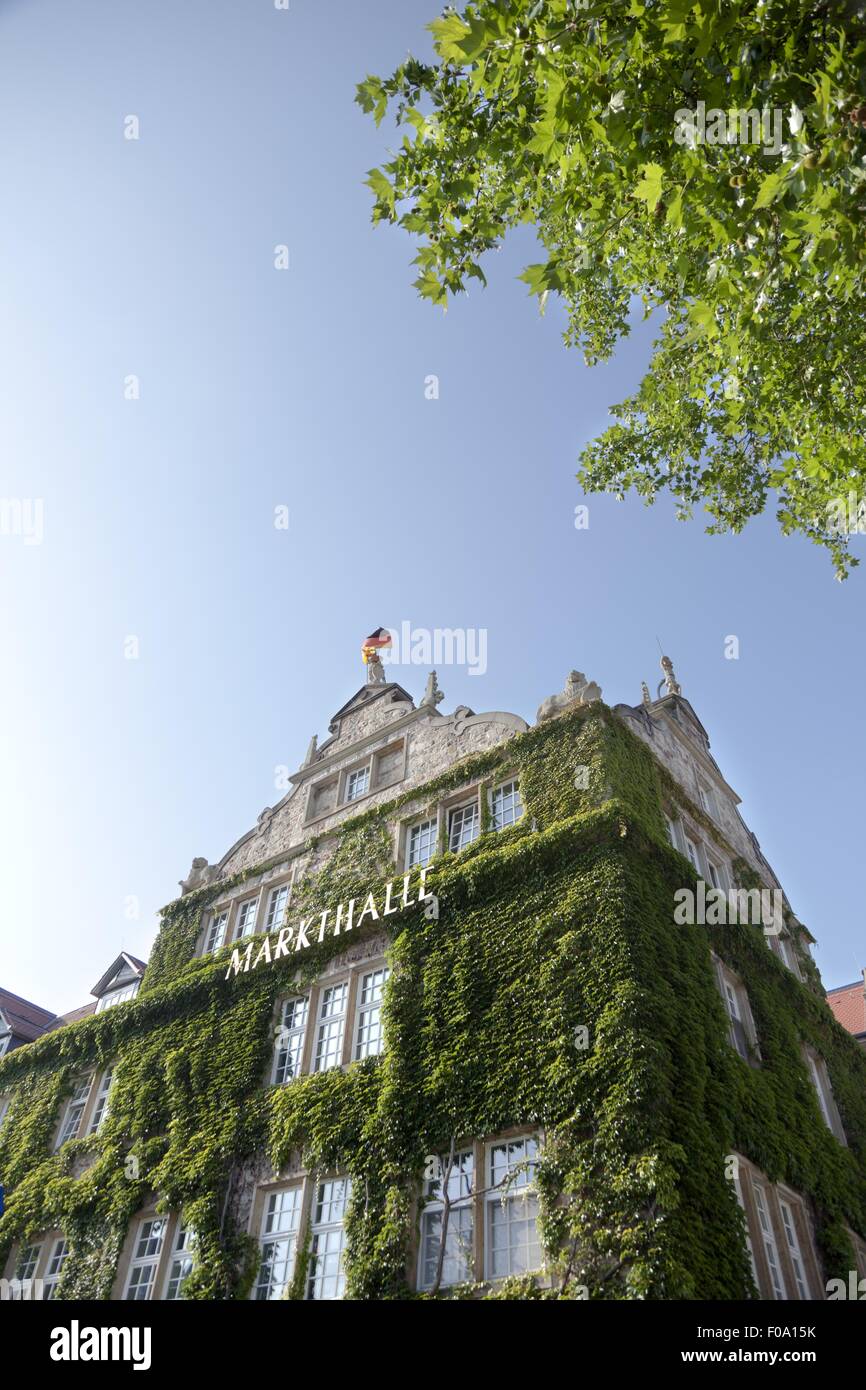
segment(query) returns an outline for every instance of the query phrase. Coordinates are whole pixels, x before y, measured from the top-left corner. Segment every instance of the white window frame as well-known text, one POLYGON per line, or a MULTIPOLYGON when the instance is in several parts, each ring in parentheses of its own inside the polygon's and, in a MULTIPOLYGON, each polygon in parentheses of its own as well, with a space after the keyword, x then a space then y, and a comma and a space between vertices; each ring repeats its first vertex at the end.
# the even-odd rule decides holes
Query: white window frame
POLYGON ((97 1134, 109 1113, 109 1098, 113 1077, 114 1066, 108 1068, 101 1074, 87 1131, 88 1135, 97 1134))
POLYGON ((477 793, 474 798, 463 801, 448 808, 447 815, 447 840, 449 852, 458 853, 479 839, 481 833, 479 800, 477 793), (466 812, 471 812, 473 817, 471 824, 474 832, 469 839, 462 841, 463 827, 466 823, 466 812), (461 816, 460 829, 457 838, 460 843, 454 844, 454 821, 457 816, 461 816))
POLYGON ((338 1176, 319 1180, 312 1195, 312 1208, 310 1214, 310 1249, 305 1298, 309 1301, 334 1301, 342 1298, 345 1291, 344 1257, 345 1249, 345 1214, 351 1195, 351 1179, 338 1176), (333 1194, 339 1184, 345 1185, 339 1203, 333 1194), (336 1204, 340 1206, 340 1220, 333 1220, 333 1209, 336 1204), (335 1293, 323 1294, 324 1288, 334 1285, 335 1293), (330 1272, 334 1255, 336 1255, 336 1273, 330 1272), (327 1262, 323 1272, 316 1263, 323 1260, 327 1262), (327 1246, 323 1251, 318 1248, 320 1240, 327 1246), (336 1237, 336 1249, 332 1243, 332 1237, 336 1237), (325 1207, 328 1215, 323 1219, 325 1207))
POLYGON ((367 1057, 381 1055, 384 1050, 384 1024, 382 1014, 384 989, 390 974, 389 966, 380 965, 363 973, 358 977, 354 1032, 353 1060, 361 1060, 367 1057), (377 996, 365 1001, 364 996, 367 983, 372 981, 372 989, 378 989, 377 996), (381 975, 381 980, 377 987, 376 981, 381 975))
POLYGON ((256 926, 261 895, 245 898, 240 901, 237 908, 236 923, 234 934, 234 940, 238 941, 256 934, 256 926), (251 908, 252 925, 246 920, 250 914, 251 908))
POLYGON ((62 1273, 63 1266, 69 1254, 69 1244, 67 1238, 61 1235, 53 1240, 42 1282, 43 1286, 43 1299, 49 1301, 53 1299, 54 1291, 62 1273))
POLYGON ((151 1301, 157 1280, 159 1264, 164 1246, 169 1220, 168 1216, 149 1215, 140 1219, 137 1227, 125 1283, 123 1301, 151 1301), (131 1298, 134 1274, 142 1270, 148 1273, 147 1284, 136 1281, 136 1289, 144 1287, 146 1291, 144 1298, 131 1298), (143 1240, 149 1243, 156 1241, 156 1249, 143 1255, 136 1254, 143 1240), (158 1236, 145 1235, 145 1229, 156 1225, 160 1227, 158 1236))
POLYGON ((806 1045, 804 1052, 810 1077, 817 1097, 820 1112, 828 1128, 840 1142, 847 1145, 847 1141, 836 1104, 832 1086, 825 1060, 810 1047, 806 1045))
POLYGON ((515 775, 493 788, 490 795, 491 828, 496 831, 507 829, 516 824, 521 820, 525 812, 520 789, 519 777, 515 775), (501 823, 497 813, 497 797, 501 798, 504 805, 507 793, 510 798, 510 804, 501 823), (507 819, 509 812, 513 812, 511 819, 507 819))
POLYGON ((541 1146, 539 1137, 533 1133, 512 1138, 494 1140, 484 1145, 485 1181, 484 1222, 484 1262, 485 1278, 492 1280, 518 1275, 537 1273, 543 1268, 543 1254, 538 1233, 538 1198, 531 1171, 537 1164, 541 1146), (524 1269, 512 1269, 511 1262, 513 1247, 508 1245, 508 1270, 494 1272, 493 1229, 494 1225, 493 1208, 498 1205, 504 1214, 507 1210, 506 1224, 510 1227, 512 1220, 512 1204, 522 1203, 533 1205, 533 1218, 535 1222, 535 1240, 528 1243, 528 1249, 538 1246, 538 1264, 524 1269), (494 1150, 506 1147, 507 1172, 517 1171, 517 1180, 510 1183, 494 1185, 494 1150), (526 1153, 526 1159, 518 1161, 512 1168, 507 1151, 508 1147, 522 1145, 526 1153), (528 1154, 529 1144, 534 1144, 534 1153, 528 1154), (522 1168, 524 1161, 529 1163, 529 1169, 522 1168))
POLYGON ((259 1262, 257 1275, 250 1297, 256 1301, 274 1301, 282 1298, 294 1276, 303 1222, 303 1183, 293 1183, 266 1191, 259 1231, 259 1262), (289 1248, 279 1262, 285 1265, 284 1277, 277 1281, 273 1279, 273 1262, 265 1269, 268 1248, 280 1246, 284 1242, 289 1248), (284 1225, 273 1226, 274 1219, 284 1215, 292 1219, 284 1225))
POLYGON ((191 1227, 180 1217, 177 1222, 171 1245, 170 1257, 164 1283, 163 1301, 183 1301, 183 1285, 192 1272, 194 1265, 195 1234, 191 1227), (172 1285, 176 1286, 172 1293, 172 1285))
POLYGON ((285 1085, 302 1074, 305 1042, 308 1028, 311 999, 310 993, 289 996, 280 1003, 280 1029, 278 1033, 272 1072, 272 1085, 285 1085), (296 1021, 294 1009, 291 1025, 287 1025, 286 1019, 288 1008, 293 1005, 303 1005, 300 1021, 296 1021), (290 1058, 294 1061, 295 1069, 291 1076, 281 1075, 284 1068, 284 1062, 290 1058), (282 1029, 286 1029, 285 1036, 281 1042, 282 1029))
POLYGON ((691 863, 697 875, 702 878, 704 873, 701 864, 700 851, 699 844, 688 832, 684 832, 684 853, 691 863), (694 855, 690 852, 694 849, 694 855))
POLYGON ((292 898, 293 878, 270 887, 267 894, 264 932, 268 934, 279 931, 287 923, 288 911, 292 898))
POLYGON ((14 1279, 22 1282, 33 1281, 39 1262, 43 1246, 43 1240, 39 1239, 38 1241, 22 1244, 16 1256, 14 1267, 15 1271, 14 1279))
POLYGON ((799 1204, 792 1200, 784 1189, 776 1189, 783 1231, 787 1242, 789 1258, 799 1299, 807 1301, 812 1298, 807 1262, 803 1254, 797 1229, 797 1219, 796 1208, 799 1204))
POLYGON ((349 1007, 350 980, 347 978, 320 986, 316 1015, 316 1029, 312 1067, 313 1072, 325 1071, 342 1065, 349 1007), (328 998, 340 990, 342 990, 342 1010, 338 1013, 324 1013, 332 1001, 328 998), (337 1059, 322 1065, 324 1055, 333 1056, 337 1059), (330 1041, 335 1037, 337 1041, 334 1047, 330 1046, 330 1041), (327 1042, 327 1046, 323 1049, 323 1042, 327 1042), (336 1031, 332 1029, 337 1024, 336 1031))
POLYGON ((65 1106, 54 1147, 55 1151, 59 1150, 65 1143, 78 1138, 80 1134, 83 1119, 93 1080, 93 1071, 78 1080, 65 1106), (70 1125, 74 1110, 76 1112, 74 1125, 70 1125))
POLYGON ((753 1177, 752 1187, 760 1229, 774 1301, 788 1301, 788 1293, 777 1239, 772 1220, 772 1202, 770 1189, 753 1177))
MULTIPOLYGON (((470 1146, 455 1152, 447 1189, 451 1196, 440 1287, 449 1287, 474 1280, 475 1249, 475 1147, 470 1146), (457 1213, 461 1213, 456 1225, 452 1225, 457 1213), (468 1213, 468 1222, 462 1218, 468 1213)), ((443 1185, 445 1174, 443 1170, 437 1177, 427 1180, 424 1185, 425 1201, 421 1211, 418 1256, 417 1289, 428 1290, 434 1286, 435 1275, 428 1277, 427 1241, 434 1242, 433 1258, 437 1264, 442 1240, 441 1217, 444 1210, 443 1185), (436 1217, 440 1217, 438 1233, 429 1231, 436 1217)))
POLYGON ((202 955, 213 955, 222 948, 226 941, 226 936, 229 918, 229 908, 225 907, 211 913, 205 933, 202 955))
POLYGON ((414 822, 406 828, 406 838, 405 868, 409 870, 414 867, 426 867, 437 853, 439 829, 437 817, 433 817, 414 822), (413 837, 418 832, 418 840, 429 852, 425 858, 419 857, 413 859, 413 837))
POLYGON ((369 794, 372 790, 372 759, 368 759, 364 764, 347 770, 344 775, 341 804, 353 804, 369 794), (355 790, 358 780, 363 778, 363 784, 360 791, 355 790))
POLYGON ((759 1058, 757 1035, 747 991, 741 979, 713 952, 712 957, 715 969, 718 989, 724 1004, 729 1024, 729 1040, 731 1045, 744 1062, 751 1063, 759 1058), (737 1028, 738 1023, 742 1034, 742 1044, 737 1028))

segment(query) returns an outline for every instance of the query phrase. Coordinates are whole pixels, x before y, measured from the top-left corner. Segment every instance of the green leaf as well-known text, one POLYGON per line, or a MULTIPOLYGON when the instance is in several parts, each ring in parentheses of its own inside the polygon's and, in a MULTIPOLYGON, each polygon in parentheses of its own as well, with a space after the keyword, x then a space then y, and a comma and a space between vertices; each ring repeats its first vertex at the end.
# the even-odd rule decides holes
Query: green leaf
POLYGON ((661 197, 663 176, 663 170, 660 165, 653 163, 642 165, 641 170, 643 177, 634 190, 633 196, 645 202, 650 211, 654 210, 661 197))

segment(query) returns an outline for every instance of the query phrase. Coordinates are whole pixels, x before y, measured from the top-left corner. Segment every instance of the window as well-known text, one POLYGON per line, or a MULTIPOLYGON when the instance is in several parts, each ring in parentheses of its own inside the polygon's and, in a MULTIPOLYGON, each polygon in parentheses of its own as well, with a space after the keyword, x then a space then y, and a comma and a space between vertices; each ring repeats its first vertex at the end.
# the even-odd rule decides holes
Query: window
POLYGON ((407 858, 406 867, 410 868, 416 865, 422 867, 428 864, 435 854, 438 835, 438 827, 436 819, 430 819, 421 822, 411 827, 408 833, 407 842, 407 858))
POLYGON ((286 913, 289 900, 290 884, 286 883, 272 890, 269 898, 265 930, 269 933, 280 929, 285 923, 286 913))
POLYGON ((713 888, 725 891, 725 878, 724 871, 720 865, 711 860, 708 855, 707 860, 707 869, 709 882, 713 888))
POLYGON ((779 1254, 770 1216, 767 1191, 758 1183, 753 1181, 753 1189, 763 1245, 767 1260, 774 1298, 778 1300, 787 1300, 787 1294, 779 1258, 779 1254))
POLYGON ((674 848, 679 849, 679 843, 676 822, 670 817, 665 814, 665 821, 668 834, 671 843, 674 848))
POLYGON ((487 1231, 486 1275, 493 1279, 538 1269, 543 1264, 537 1228, 538 1200, 532 1187, 538 1146, 535 1138, 528 1137, 490 1145, 488 1159, 487 1231))
POLYGON ((782 1222, 799 1297, 803 1300, 808 1300, 810 1295, 803 1257, 801 1251, 796 1226, 795 1215, 792 1205, 784 1198, 780 1196, 779 1205, 782 1218, 782 1222))
POLYGON ((810 1048, 806 1048, 805 1055, 811 1079, 815 1089, 822 1117, 829 1128, 842 1143, 846 1141, 834 1100, 830 1079, 824 1060, 810 1048))
POLYGON ((754 1249, 749 1228, 749 1221, 742 1190, 742 1179, 739 1160, 738 1158, 735 1173, 735 1190, 738 1203, 746 1219, 746 1243, 749 1256, 753 1280, 756 1288, 760 1291, 760 1283, 755 1258, 754 1249))
POLYGON ((88 1132, 90 1134, 97 1133, 108 1114, 108 1100, 114 1070, 110 1068, 104 1072, 100 1083, 88 1132))
POLYGON ((207 931, 204 949, 204 954, 214 953, 221 948, 224 943, 228 918, 228 911, 226 910, 213 915, 207 931))
POLYGON ((4 1055, 9 1047, 11 1040, 11 1033, 7 1032, 0 1035, 0 1058, 4 1055))
POLYGON ((700 804, 703 810, 714 819, 718 819, 714 796, 710 788, 698 781, 698 788, 700 804))
POLYGON ((311 1233, 310 1260, 307 1291, 307 1298, 311 1300, 333 1300, 342 1298, 345 1286, 343 1267, 343 1252, 345 1241, 343 1222, 346 1205, 352 1188, 348 1179, 332 1179, 319 1183, 316 1193, 311 1233))
POLYGON ((251 898, 242 903, 239 908, 235 935, 237 940, 254 934, 258 907, 258 898, 251 898))
POLYGON ((726 978, 723 983, 725 1001, 730 1020, 732 1043, 744 1060, 749 1060, 749 1041, 745 1025, 741 1015, 738 989, 726 978))
POLYGON ((100 1012, 115 1005, 119 1004, 135 997, 139 988, 140 980, 136 979, 119 988, 110 990, 100 997, 96 1006, 96 1012, 100 1012))
POLYGON ((480 831, 479 807, 477 800, 454 809, 450 812, 449 821, 449 849, 453 852, 457 852, 477 839, 480 831))
POLYGON ((381 1012, 384 986, 389 974, 387 966, 363 975, 359 988, 355 1051, 355 1060, 371 1056, 378 1055, 383 1051, 384 1043, 381 1012))
POLYGON ((256 1301, 281 1299, 293 1277, 301 1213, 301 1187, 295 1186, 269 1193, 265 1203, 261 1239, 261 1261, 254 1293, 256 1301))
POLYGON ((7 1117, 10 1106, 10 1099, 7 1097, 0 1097, 0 1130, 3 1126, 7 1117))
POLYGON ((37 1243, 23 1246, 19 1254, 15 1271, 15 1278, 19 1280, 32 1280, 37 1266, 42 1245, 37 1243))
POLYGON ((684 838, 685 847, 687 855, 696 871, 700 875, 701 871, 700 866, 698 850, 694 841, 686 834, 684 838))
POLYGON ((512 780, 495 789, 492 799, 492 821, 493 829, 497 831, 507 828, 520 819, 523 813, 523 807, 517 780, 512 780))
POLYGON ((315 1072, 322 1071, 341 1064, 345 1028, 348 984, 345 982, 322 989, 319 1011, 319 1021, 314 1068, 315 1072))
POLYGON ((369 787, 370 769, 368 765, 348 774, 346 783, 345 798, 347 802, 355 801, 367 793, 369 787))
POLYGON ((61 1237, 54 1242, 43 1282, 43 1297, 47 1300, 53 1300, 56 1286, 59 1280, 62 1269, 68 1255, 68 1243, 66 1239, 61 1237))
POLYGON ((754 1059, 756 1039, 756 1033, 746 990, 740 980, 714 953, 713 960, 717 977, 717 984, 728 1014, 730 1039, 731 1043, 743 1059, 748 1062, 754 1059))
POLYGON ((126 1301, 144 1301, 151 1299, 159 1259, 162 1249, 168 1218, 147 1218, 141 1222, 130 1267, 125 1298, 126 1301))
POLYGON ((191 1228, 181 1221, 178 1225, 172 1249, 172 1256, 165 1296, 166 1301, 178 1301, 184 1298, 183 1285, 192 1271, 194 1259, 193 1251, 194 1241, 194 1233, 191 1228))
POLYGON ((77 1138, 92 1079, 92 1072, 78 1082, 68 1102, 55 1146, 57 1150, 70 1139, 77 1138))
POLYGON ((299 1075, 309 1007, 309 996, 299 996, 282 1002, 281 1023, 275 1060, 273 1080, 275 1084, 281 1085, 299 1075))
MULTIPOLYGON (((442 1266, 441 1286, 445 1287, 469 1280, 473 1277, 473 1250, 474 1228, 473 1194, 474 1152, 470 1149, 456 1154, 447 1181, 447 1193, 450 1203, 449 1215, 442 1266)), ((441 1174, 425 1183, 424 1195, 428 1199, 421 1216, 418 1287, 426 1290, 434 1286, 442 1242, 444 1187, 448 1165, 441 1174)))

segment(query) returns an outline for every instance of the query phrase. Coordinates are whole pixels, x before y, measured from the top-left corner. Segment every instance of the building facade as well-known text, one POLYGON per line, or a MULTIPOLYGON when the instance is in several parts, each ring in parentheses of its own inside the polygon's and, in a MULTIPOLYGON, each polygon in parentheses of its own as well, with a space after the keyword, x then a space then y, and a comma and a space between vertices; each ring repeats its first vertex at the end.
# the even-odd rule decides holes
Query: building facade
POLYGON ((659 697, 611 707, 578 671, 540 707, 534 726, 509 713, 444 712, 434 672, 419 704, 373 660, 366 683, 334 716, 322 745, 314 738, 286 796, 214 864, 198 858, 167 909, 148 965, 120 956, 96 987, 97 1003, 18 1039, 0 1062, 0 1261, 9 1289, 60 1299, 386 1299, 410 1297, 823 1299, 830 1281, 866 1277, 866 1056, 829 1010, 804 925, 799 922, 711 753, 707 735, 666 661, 659 697))

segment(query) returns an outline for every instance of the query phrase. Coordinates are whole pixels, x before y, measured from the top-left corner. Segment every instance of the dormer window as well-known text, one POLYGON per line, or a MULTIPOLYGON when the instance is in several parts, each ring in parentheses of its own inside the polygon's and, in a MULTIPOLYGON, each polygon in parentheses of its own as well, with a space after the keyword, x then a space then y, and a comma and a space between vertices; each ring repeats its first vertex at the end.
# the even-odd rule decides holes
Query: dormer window
POLYGON ((108 1008, 132 999, 138 992, 145 967, 144 963, 123 952, 112 964, 91 992, 97 999, 96 1012, 101 1012, 108 1008))

